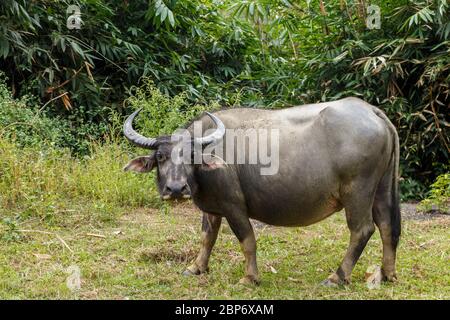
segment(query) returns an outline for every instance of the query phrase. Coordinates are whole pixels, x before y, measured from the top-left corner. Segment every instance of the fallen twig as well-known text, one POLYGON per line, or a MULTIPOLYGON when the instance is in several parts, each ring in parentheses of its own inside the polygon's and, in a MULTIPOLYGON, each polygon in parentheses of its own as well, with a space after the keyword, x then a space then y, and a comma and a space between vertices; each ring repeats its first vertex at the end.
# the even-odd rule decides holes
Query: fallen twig
POLYGON ((56 237, 63 245, 65 247, 72 253, 73 253, 73 251, 68 245, 63 238, 56 233, 52 232, 45 231, 39 230, 32 230, 26 229, 17 230, 20 232, 38 233, 52 235, 56 236, 56 237))
POLYGON ((87 236, 95 237, 100 238, 106 238, 106 237, 105 235, 97 234, 90 233, 86 233, 87 236))

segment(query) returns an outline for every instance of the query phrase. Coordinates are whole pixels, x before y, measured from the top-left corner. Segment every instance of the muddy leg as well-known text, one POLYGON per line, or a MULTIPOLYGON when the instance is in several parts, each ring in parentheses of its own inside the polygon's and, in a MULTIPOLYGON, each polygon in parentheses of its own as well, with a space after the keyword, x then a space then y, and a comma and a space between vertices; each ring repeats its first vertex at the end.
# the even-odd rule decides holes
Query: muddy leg
POLYGON ((259 284, 260 282, 258 270, 257 266, 256 253, 256 241, 253 229, 251 224, 249 220, 246 216, 234 216, 232 217, 227 217, 227 220, 231 228, 236 236, 240 242, 241 248, 244 254, 245 258, 245 277, 240 280, 239 283, 244 284, 259 284))
POLYGON ((202 227, 201 244, 201 248, 199 253, 196 259, 193 264, 186 269, 183 273, 183 275, 198 275, 208 270, 208 264, 210 255, 217 238, 221 223, 222 217, 204 213, 203 216, 202 227))
POLYGON ((349 246, 340 267, 327 279, 323 283, 324 285, 331 286, 338 284, 345 284, 350 283, 351 273, 362 252, 375 229, 372 216, 372 201, 366 201, 369 197, 365 196, 356 197, 359 199, 351 202, 351 199, 345 207, 347 223, 351 233, 349 246), (366 203, 370 202, 370 206, 366 203))
POLYGON ((390 209, 388 197, 384 197, 381 199, 377 196, 374 205, 373 212, 373 216, 376 224, 379 229, 383 245, 383 255, 382 266, 383 280, 392 281, 396 279, 395 265, 396 259, 396 250, 398 242, 398 238, 393 234, 393 230, 391 222, 390 209))

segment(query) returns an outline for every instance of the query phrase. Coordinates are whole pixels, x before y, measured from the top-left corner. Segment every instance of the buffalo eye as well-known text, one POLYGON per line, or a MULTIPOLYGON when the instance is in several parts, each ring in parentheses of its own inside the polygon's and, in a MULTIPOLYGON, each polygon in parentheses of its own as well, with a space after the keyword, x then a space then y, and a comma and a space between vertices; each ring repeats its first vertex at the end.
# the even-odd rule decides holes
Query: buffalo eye
POLYGON ((158 162, 162 162, 166 159, 164 154, 163 154, 159 152, 156 153, 156 158, 158 162))

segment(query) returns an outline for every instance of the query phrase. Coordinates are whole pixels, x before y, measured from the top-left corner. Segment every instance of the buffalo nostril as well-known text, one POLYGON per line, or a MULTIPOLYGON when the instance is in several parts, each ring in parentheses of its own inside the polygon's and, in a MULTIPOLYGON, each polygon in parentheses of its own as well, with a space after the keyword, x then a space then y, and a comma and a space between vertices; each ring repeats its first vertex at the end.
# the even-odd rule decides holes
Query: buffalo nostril
POLYGON ((165 189, 166 192, 171 193, 172 191, 172 189, 170 187, 166 186, 165 189))

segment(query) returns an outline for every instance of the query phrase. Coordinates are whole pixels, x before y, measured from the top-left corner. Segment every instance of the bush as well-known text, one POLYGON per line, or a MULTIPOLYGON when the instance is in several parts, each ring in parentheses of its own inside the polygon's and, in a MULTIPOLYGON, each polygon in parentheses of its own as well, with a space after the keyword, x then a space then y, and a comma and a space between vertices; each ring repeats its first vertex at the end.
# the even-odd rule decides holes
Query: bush
POLYGON ((450 172, 441 175, 437 178, 435 182, 431 185, 431 189, 429 193, 429 196, 420 203, 419 209, 423 211, 433 211, 438 210, 446 213, 450 213, 450 172))
POLYGON ((43 110, 46 106, 39 106, 39 102, 33 97, 28 96, 24 96, 19 99, 14 99, 6 84, 7 79, 4 74, 0 72, 0 137, 11 139, 20 146, 39 147, 69 148, 74 154, 85 155, 89 153, 90 144, 93 140, 97 140, 106 134, 108 126, 106 123, 99 125, 83 121, 83 119, 72 120, 71 118, 62 118, 58 116, 50 116, 43 110))
POLYGON ((210 99, 225 99, 226 82, 241 72, 245 65, 245 50, 247 42, 252 43, 252 33, 239 27, 240 21, 223 12, 226 6, 224 1, 202 0, 183 1, 137 0, 132 1, 112 0, 80 0, 75 2, 70 0, 43 0, 39 1, 13 0, 1 0, 0 5, 0 68, 8 74, 15 92, 20 95, 31 93, 42 99, 43 103, 52 99, 50 106, 54 113, 67 116, 76 114, 78 119, 99 123, 107 120, 110 108, 121 111, 121 105, 127 90, 136 83, 141 76, 148 76, 155 80, 159 89, 166 94, 175 95, 184 91, 190 102, 198 101, 203 103, 210 99), (73 4, 78 5, 81 11, 83 22, 80 30, 66 28, 67 15, 66 10, 73 4))
POLYGON ((64 123, 55 118, 52 119, 44 116, 34 105, 34 101, 28 97, 25 96, 18 100, 13 99, 11 94, 6 85, 6 79, 0 71, 0 135, 4 137, 14 139, 20 146, 36 146, 44 144, 52 146, 61 146, 65 145, 64 136, 65 128, 64 123))
POLYGON ((159 89, 155 87, 152 81, 148 79, 144 79, 143 84, 139 87, 133 89, 134 93, 126 100, 133 111, 139 108, 144 108, 136 122, 140 132, 146 136, 153 137, 170 134, 178 128, 184 127, 186 124, 204 111, 218 109, 219 105, 215 102, 205 105, 196 104, 192 106, 189 103, 185 93, 178 94, 172 97, 162 93, 159 89))

